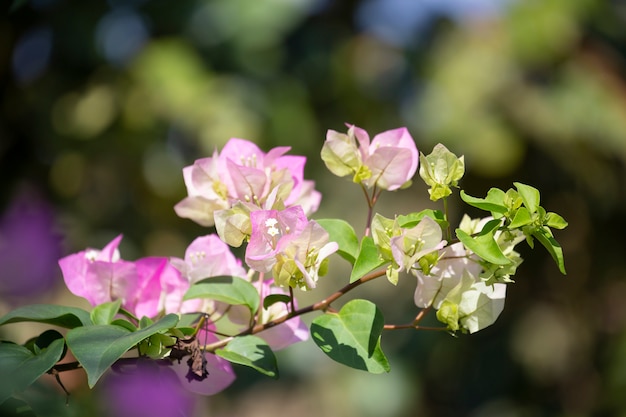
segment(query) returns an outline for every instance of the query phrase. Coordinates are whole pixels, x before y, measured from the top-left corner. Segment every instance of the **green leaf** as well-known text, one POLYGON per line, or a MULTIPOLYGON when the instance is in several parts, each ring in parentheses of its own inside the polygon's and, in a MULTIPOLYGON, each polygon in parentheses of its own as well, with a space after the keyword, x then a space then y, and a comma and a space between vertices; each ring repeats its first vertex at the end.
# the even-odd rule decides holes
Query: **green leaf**
POLYGON ((461 190, 460 195, 462 200, 471 206, 490 212, 496 217, 500 217, 507 212, 507 208, 504 203, 505 193, 501 190, 497 188, 491 188, 485 198, 477 198, 466 194, 464 190, 461 190))
POLYGON ((94 307, 90 315, 91 321, 96 325, 101 325, 110 324, 119 311, 121 304, 121 299, 116 300, 111 302, 107 302, 94 307))
POLYGON ((534 214, 539 206, 540 199, 540 195, 539 190, 531 186, 518 182, 514 182, 515 187, 516 187, 518 192, 521 197, 525 207, 529 210, 530 214, 534 214))
POLYGON ((250 367, 261 373, 273 378, 278 378, 278 370, 275 356, 269 345, 262 339, 256 336, 250 335, 247 336, 237 337, 232 340, 222 349, 217 349, 215 354, 233 363, 250 367))
POLYGON ((386 261, 380 258, 376 245, 371 237, 365 236, 362 240, 359 252, 350 276, 350 283, 354 282, 366 274, 386 263, 386 261))
POLYGON ((556 263, 559 269, 562 274, 566 275, 563 252, 560 245, 553 236, 549 228, 544 227, 536 230, 532 235, 534 237, 546 248, 556 263))
POLYGON ((380 346, 380 337, 384 324, 384 319, 380 311, 375 304, 366 300, 354 299, 344 305, 338 313, 326 313, 313 319, 310 330, 313 340, 331 359, 350 367, 374 373, 389 372, 390 366, 380 346))
POLYGON ((267 309, 272 305, 276 303, 281 302, 287 304, 291 302, 291 298, 289 295, 283 294, 271 294, 267 296, 266 296, 263 301, 263 309, 267 309))
POLYGON ((491 263, 498 265, 506 265, 512 262, 503 253, 494 238, 493 230, 483 234, 483 231, 475 237, 469 235, 460 229, 456 229, 456 235, 463 244, 481 258, 491 263))
POLYGON ((92 388, 106 370, 135 345, 154 334, 165 331, 176 326, 179 317, 175 314, 168 314, 150 326, 132 333, 126 328, 115 325, 98 325, 83 327, 79 327, 69 331, 66 336, 67 344, 70 349, 87 374, 89 387, 92 388))
POLYGON ((132 323, 126 320, 122 319, 114 319, 116 320, 112 320, 110 324, 122 327, 132 332, 138 331, 137 330, 137 326, 136 326, 132 323))
POLYGON ((11 343, 0 343, 0 376, 0 403, 4 402, 15 393, 23 390, 29 386, 45 373, 53 367, 62 356, 65 344, 62 338, 53 341, 48 347, 41 350, 39 354, 34 354, 25 347, 11 343))
POLYGON ((545 221, 545 225, 556 229, 563 229, 567 227, 568 226, 568 222, 561 216, 553 212, 550 212, 546 214, 545 221))
POLYGON ((511 222, 508 226, 509 229, 513 229, 520 228, 529 224, 533 222, 532 216, 530 214, 527 208, 521 206, 516 212, 515 216, 511 222))
POLYGON ((76 327, 92 325, 89 312, 79 308, 44 304, 37 304, 20 307, 8 313, 0 319, 0 325, 19 322, 35 322, 44 323, 71 329, 76 327))
POLYGON ((359 243, 358 238, 352 226, 346 221, 339 219, 323 219, 315 221, 319 224, 329 233, 329 241, 334 241, 339 245, 338 254, 353 265, 359 252, 359 243))
POLYGON ((246 305, 253 314, 257 311, 260 303, 258 291, 251 283, 239 277, 222 276, 220 277, 213 277, 200 281, 189 288, 183 299, 186 300, 198 298, 206 298, 224 302, 233 305, 246 305))
POLYGON ((447 229, 449 224, 446 220, 443 212, 439 210, 426 209, 419 212, 411 213, 407 215, 399 215, 396 219, 399 226, 403 228, 411 228, 415 226, 426 216, 430 217, 437 222, 442 229, 443 230, 447 229))

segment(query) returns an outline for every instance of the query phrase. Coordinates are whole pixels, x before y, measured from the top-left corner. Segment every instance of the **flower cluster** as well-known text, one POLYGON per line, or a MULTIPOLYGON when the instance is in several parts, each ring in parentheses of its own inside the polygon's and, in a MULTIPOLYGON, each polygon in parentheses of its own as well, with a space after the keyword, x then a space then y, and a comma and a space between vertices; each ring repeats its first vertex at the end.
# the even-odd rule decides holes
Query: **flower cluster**
MULTIPOLYGON (((194 239, 182 257, 144 257, 131 262, 120 257, 121 234, 101 249, 88 249, 62 258, 59 262, 67 288, 93 305, 91 314, 76 309, 56 310, 38 306, 0 318, 0 325, 21 320, 67 325, 70 331, 50 343, 52 365, 61 357, 64 345, 70 348, 88 375, 90 386, 129 350, 137 349, 140 360, 159 359, 173 367, 159 374, 171 379, 175 372, 188 390, 210 396, 229 386, 235 378, 231 362, 251 367, 268 376, 278 376, 273 352, 310 337, 331 358, 346 365, 376 373, 389 371, 389 364, 379 343, 383 329, 417 328, 425 313, 434 310, 445 331, 473 333, 493 324, 503 310, 506 289, 522 260, 515 248, 521 241, 542 243, 565 274, 563 253, 551 230, 567 227, 565 219, 540 207, 539 190, 520 183, 506 192, 493 187, 483 199, 460 192, 461 200, 490 214, 475 220, 465 215, 453 235, 447 213, 447 200, 465 172, 464 160, 438 144, 430 155, 420 153, 406 128, 384 131, 371 139, 365 130, 349 124, 347 134, 329 130, 320 155, 330 171, 341 177, 349 175, 365 192, 368 214, 364 235, 359 237, 352 226, 340 219, 310 220, 309 216, 316 211, 322 198, 312 182, 303 178, 306 157, 287 155, 288 147, 277 147, 264 154, 255 144, 241 139, 230 139, 222 150, 183 169, 183 177, 189 195, 174 207, 177 214, 217 231, 194 239), (330 304, 365 282, 384 276, 395 286, 403 273, 418 278, 413 300, 419 310, 411 325, 386 325, 378 307, 368 300, 350 300, 338 311, 330 304), (372 210, 383 190, 392 191, 408 187, 418 169, 432 201, 443 199, 444 211, 427 209, 405 215, 384 216, 372 210), (317 303, 299 308, 293 289, 314 290, 328 269, 329 257, 336 252, 352 265, 349 280, 342 288, 317 303), (321 312, 308 329, 299 316, 313 311, 321 312), (230 248, 245 245, 243 263, 234 256, 230 248), (94 348, 94 339, 108 346, 94 348)), ((31 353, 0 344, 13 357, 30 357, 31 353)))

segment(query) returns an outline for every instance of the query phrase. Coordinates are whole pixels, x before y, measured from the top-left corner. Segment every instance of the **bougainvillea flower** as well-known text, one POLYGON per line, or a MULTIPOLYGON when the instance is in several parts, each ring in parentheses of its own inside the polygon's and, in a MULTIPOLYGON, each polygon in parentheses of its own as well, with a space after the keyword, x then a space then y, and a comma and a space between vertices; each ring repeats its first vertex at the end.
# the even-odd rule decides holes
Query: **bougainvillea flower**
POLYGON ((120 260, 118 247, 123 235, 119 235, 109 243, 101 250, 89 249, 64 257, 58 261, 61 268, 66 285, 71 292, 86 299, 94 306, 120 298, 136 289, 136 270, 133 263, 120 260))
POLYGON ((118 247, 123 235, 119 235, 101 250, 91 249, 64 257, 59 262, 66 285, 71 292, 86 299, 94 306, 110 301, 121 300, 123 308, 139 317, 145 316, 153 317, 162 312, 177 312, 185 292, 189 286, 189 282, 181 276, 180 272, 170 265, 168 258, 160 257, 144 258, 133 262, 120 259, 118 247))
POLYGON ((395 262, 400 266, 400 270, 405 270, 410 271, 419 258, 429 253, 443 248, 446 243, 442 238, 442 230, 438 223, 430 217, 425 216, 417 225, 411 228, 401 228, 401 234, 390 239, 390 244, 395 262))
POLYGON ((289 151, 290 147, 277 147, 264 154, 254 143, 241 139, 231 138, 220 152, 215 152, 212 157, 196 160, 194 164, 183 169, 183 176, 189 195, 175 206, 175 211, 180 217, 189 218, 204 226, 211 226, 215 224, 214 211, 229 209, 238 202, 243 202, 249 211, 262 208, 266 209, 288 207, 296 204, 302 205, 310 215, 318 208, 322 196, 314 188, 312 182, 304 180, 303 175, 306 158, 302 156, 284 155, 289 151), (272 194, 272 205, 267 207, 267 199, 272 194))
POLYGON ((436 266, 432 268, 429 274, 425 274, 421 271, 414 268, 413 272, 417 278, 417 286, 414 298, 415 302, 418 307, 425 308, 431 306, 438 310, 442 301, 452 289, 458 285, 465 269, 473 276, 478 276, 482 268, 478 262, 478 258, 460 242, 459 242, 440 250, 440 258, 436 266))
POLYGON ((487 285, 482 281, 477 279, 468 270, 464 270, 457 285, 450 290, 442 301, 437 314, 437 319, 446 324, 451 331, 461 330, 474 333, 494 323, 503 310, 506 293, 506 284, 498 283, 487 285))
POLYGON ((171 258, 170 261, 189 281, 192 284, 208 277, 225 276, 235 276, 245 278, 247 274, 240 261, 231 252, 229 246, 224 243, 217 235, 213 234, 196 238, 186 249, 184 259, 175 258, 171 258))
POLYGON ((337 243, 328 241, 329 235, 321 226, 314 221, 309 221, 300 206, 295 206, 282 211, 272 210, 263 210, 251 212, 252 232, 245 256, 246 263, 253 269, 260 272, 267 272, 272 271, 276 284, 282 286, 300 287, 304 289, 315 288, 317 279, 324 260, 338 249, 337 243))
POLYGON ((322 149, 321 156, 329 170, 338 176, 353 175, 353 182, 361 183, 370 188, 375 186, 380 189, 391 190, 399 189, 409 183, 417 170, 419 159, 419 154, 414 141, 406 128, 400 128, 383 132, 375 136, 371 143, 368 133, 363 129, 349 125, 348 134, 342 134, 332 130, 328 131, 326 140, 322 149))
MULTIPOLYGON (((247 274, 240 261, 232 254, 228 245, 221 240, 217 235, 212 234, 196 238, 186 249, 184 259, 174 257, 170 258, 170 263, 177 268, 190 285, 206 278, 221 276, 234 276, 245 278, 247 274)), ((200 298, 183 301, 181 296, 177 312, 183 313, 198 312, 212 313, 222 304, 210 299, 200 298)))

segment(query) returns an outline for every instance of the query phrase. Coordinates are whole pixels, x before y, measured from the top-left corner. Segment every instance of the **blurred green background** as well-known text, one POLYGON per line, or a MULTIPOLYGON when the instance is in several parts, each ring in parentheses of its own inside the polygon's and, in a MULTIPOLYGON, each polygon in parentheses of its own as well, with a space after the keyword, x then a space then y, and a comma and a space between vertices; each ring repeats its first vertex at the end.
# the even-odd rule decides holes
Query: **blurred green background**
MULTIPOLYGON (((197 402, 198 416, 469 416, 476 417, 559 416, 626 416, 626 197, 626 3, 618 0, 194 0, 182 1, 144 0, 32 0, 1 3, 0 43, 0 315, 19 305, 37 302, 85 305, 64 290, 56 259, 87 246, 99 247, 123 232, 122 257, 131 260, 143 255, 181 256, 193 238, 210 231, 176 216, 172 206, 186 195, 180 168, 212 153, 232 136, 253 140, 264 149, 284 144, 309 158, 307 173, 325 197, 316 218, 339 217, 353 221, 358 230, 366 218, 357 186, 329 175, 318 157, 327 129, 344 130, 347 121, 374 133, 407 125, 421 150, 427 154, 438 141, 466 159, 467 174, 461 185, 470 195, 483 196, 492 185, 507 189, 517 180, 541 189, 543 206, 564 216, 571 226, 556 234, 564 249, 568 275, 564 278, 542 248, 532 252, 522 243, 523 263, 509 291, 504 313, 494 325, 475 335, 454 338, 442 333, 395 332, 384 335, 383 346, 391 361, 390 375, 368 375, 327 360, 312 342, 295 345, 277 354, 282 376, 277 382, 237 367, 238 381, 222 394, 197 402)), ((62 376, 72 394, 69 407, 52 380, 33 388, 29 394, 45 403, 48 415, 82 415, 99 412, 98 388, 90 394, 78 372, 62 376)), ((406 275, 397 289, 382 281, 358 292, 380 302, 388 322, 404 323, 416 313, 412 298, 416 280, 406 275)), ((388 216, 439 206, 429 203, 422 183, 410 189, 384 195, 378 210, 388 216)), ((346 283, 345 266, 337 257, 321 291, 335 290, 346 283)), ((0 337, 20 340, 37 331, 34 326, 6 327, 0 337)), ((454 204, 453 215, 458 220, 466 208, 454 204)), ((319 294, 306 294, 301 302, 323 297, 319 294)))

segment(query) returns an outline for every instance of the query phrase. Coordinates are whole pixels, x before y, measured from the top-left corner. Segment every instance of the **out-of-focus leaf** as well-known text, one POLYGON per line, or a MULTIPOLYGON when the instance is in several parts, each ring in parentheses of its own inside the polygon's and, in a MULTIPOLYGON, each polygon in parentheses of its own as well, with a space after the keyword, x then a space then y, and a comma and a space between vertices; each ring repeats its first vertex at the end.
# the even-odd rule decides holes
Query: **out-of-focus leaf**
POLYGON ((4 402, 15 393, 23 390, 33 383, 41 376, 54 366, 61 357, 63 353, 65 343, 62 338, 55 340, 47 347, 41 350, 38 354, 34 354, 25 347, 11 343, 0 343, 0 380, 0 403, 4 402))
POLYGON ((36 322, 58 326, 70 329, 81 326, 87 326, 92 324, 89 312, 79 308, 63 306, 42 304, 37 304, 20 307, 8 313, 0 319, 0 325, 19 322, 36 322))
POLYGON ((90 317, 93 323, 97 325, 103 325, 110 324, 119 311, 121 304, 121 300, 117 298, 117 300, 101 304, 95 307, 91 312, 90 317))
POLYGON ((88 384, 91 389, 107 369, 135 345, 154 334, 164 331, 176 326, 179 317, 175 314, 169 314, 151 325, 135 332, 131 332, 126 328, 115 325, 99 325, 80 327, 70 330, 66 336, 68 346, 78 361, 86 371, 88 378, 88 384))

